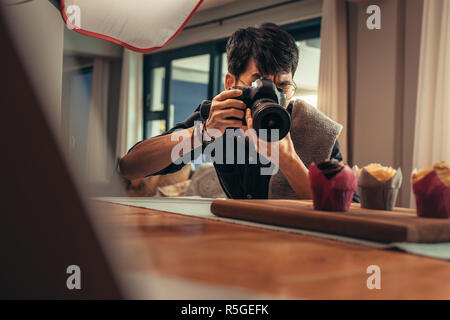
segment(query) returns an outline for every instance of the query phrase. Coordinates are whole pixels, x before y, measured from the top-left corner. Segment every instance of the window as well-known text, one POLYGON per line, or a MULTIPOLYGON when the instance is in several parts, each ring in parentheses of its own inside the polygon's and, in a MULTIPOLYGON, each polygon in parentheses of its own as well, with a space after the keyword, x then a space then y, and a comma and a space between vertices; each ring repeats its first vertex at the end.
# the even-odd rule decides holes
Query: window
POLYGON ((144 123, 147 134, 146 138, 155 136, 160 134, 166 131, 166 124, 164 110, 164 95, 165 75, 166 69, 163 67, 159 67, 152 70, 151 79, 152 86, 149 95, 149 102, 147 106, 148 110, 147 114, 154 116, 144 123))
POLYGON ((185 120, 193 111, 194 108, 203 100, 208 99, 209 67, 210 58, 208 54, 191 57, 178 59, 172 61, 171 87, 171 91, 169 109, 169 127, 171 127, 175 124, 185 120))
POLYGON ((293 99, 301 99, 314 106, 317 107, 317 96, 319 76, 320 56, 320 37, 296 42, 299 49, 299 61, 297 69, 294 76, 294 82, 296 83, 297 87, 296 93, 293 99))
POLYGON ((177 123, 186 119, 203 100, 213 98, 219 91, 220 74, 215 72, 221 65, 220 55, 225 49, 225 39, 205 44, 194 45, 186 48, 145 55, 144 61, 144 137, 149 138, 160 134, 173 126, 177 123))

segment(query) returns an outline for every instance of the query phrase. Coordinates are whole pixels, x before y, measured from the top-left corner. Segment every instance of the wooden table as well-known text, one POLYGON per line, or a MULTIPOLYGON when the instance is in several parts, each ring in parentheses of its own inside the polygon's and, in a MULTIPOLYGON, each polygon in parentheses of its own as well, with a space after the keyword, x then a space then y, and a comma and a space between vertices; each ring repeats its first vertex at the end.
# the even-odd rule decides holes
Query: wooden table
POLYGON ((400 252, 376 249, 363 246, 296 234, 268 230, 168 213, 160 211, 99 202, 94 202, 94 208, 116 229, 112 236, 128 255, 123 264, 126 269, 133 272, 150 271, 208 284, 248 290, 262 294, 299 299, 450 299, 450 262, 416 256, 400 252), (366 272, 368 265, 378 265, 381 270, 381 290, 368 290, 366 283, 369 276, 366 272), (150 257, 150 261, 143 257, 150 257))

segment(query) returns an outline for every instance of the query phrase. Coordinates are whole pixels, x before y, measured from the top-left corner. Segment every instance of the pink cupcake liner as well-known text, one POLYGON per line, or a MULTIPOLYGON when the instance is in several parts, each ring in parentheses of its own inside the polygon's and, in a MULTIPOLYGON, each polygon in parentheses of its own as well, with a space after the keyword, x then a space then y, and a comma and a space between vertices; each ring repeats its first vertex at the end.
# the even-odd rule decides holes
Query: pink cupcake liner
POLYGON ((333 211, 341 211, 345 212, 349 210, 357 184, 357 180, 351 168, 346 165, 338 174, 329 180, 325 176, 315 163, 312 163, 309 169, 309 181, 312 192, 313 198, 314 209, 318 210, 333 211))
POLYGON ((435 171, 433 170, 412 186, 416 201, 417 215, 421 217, 432 218, 450 218, 450 186, 446 186, 441 180, 435 171))

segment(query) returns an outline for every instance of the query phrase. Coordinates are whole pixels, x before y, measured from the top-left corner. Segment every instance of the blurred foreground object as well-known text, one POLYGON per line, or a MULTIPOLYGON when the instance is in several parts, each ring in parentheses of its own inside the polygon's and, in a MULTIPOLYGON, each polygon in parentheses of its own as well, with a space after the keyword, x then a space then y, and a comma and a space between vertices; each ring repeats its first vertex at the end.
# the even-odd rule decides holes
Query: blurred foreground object
MULTIPOLYGON (((1 95, 0 105, 4 106, 1 121, 0 130, 1 144, 5 151, 0 158, 0 165, 3 169, 1 175, 1 195, 0 210, 2 214, 2 221, 0 225, 0 249, 3 259, 0 271, 0 298, 14 299, 68 299, 72 298, 91 299, 117 299, 122 297, 117 277, 110 263, 104 243, 100 243, 100 224, 95 224, 75 180, 53 133, 50 118, 44 116, 49 107, 39 101, 38 96, 48 78, 44 79, 33 88, 29 69, 19 56, 20 50, 13 43, 11 34, 7 30, 4 8, 0 6, 0 39, 5 49, 0 51, 0 68, 9 76, 0 78, 1 95), (67 285, 69 266, 76 265, 81 271, 81 289, 70 289, 67 285)), ((9 25, 11 31, 19 22, 23 27, 23 19, 9 25)), ((20 39, 25 42, 31 39, 20 39)))

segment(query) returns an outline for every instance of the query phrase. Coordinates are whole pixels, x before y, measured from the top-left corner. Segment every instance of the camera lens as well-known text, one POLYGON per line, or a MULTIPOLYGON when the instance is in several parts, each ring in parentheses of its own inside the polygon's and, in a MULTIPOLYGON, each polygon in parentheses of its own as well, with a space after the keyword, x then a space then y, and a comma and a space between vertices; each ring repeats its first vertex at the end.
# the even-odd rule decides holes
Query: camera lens
POLYGON ((260 138, 269 142, 280 140, 286 136, 290 129, 291 123, 290 115, 286 109, 277 104, 273 101, 268 99, 263 99, 256 102, 252 107, 253 127, 260 138), (272 130, 278 130, 278 135, 272 135, 272 130), (267 131, 263 134, 260 129, 264 129, 267 131))
POLYGON ((268 129, 268 130, 273 129, 280 129, 281 126, 282 128, 282 118, 278 114, 269 115, 268 117, 267 115, 261 120, 262 126, 262 127, 268 129))

